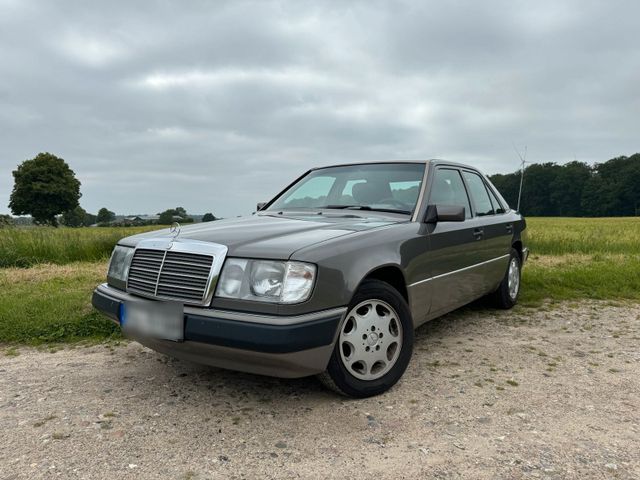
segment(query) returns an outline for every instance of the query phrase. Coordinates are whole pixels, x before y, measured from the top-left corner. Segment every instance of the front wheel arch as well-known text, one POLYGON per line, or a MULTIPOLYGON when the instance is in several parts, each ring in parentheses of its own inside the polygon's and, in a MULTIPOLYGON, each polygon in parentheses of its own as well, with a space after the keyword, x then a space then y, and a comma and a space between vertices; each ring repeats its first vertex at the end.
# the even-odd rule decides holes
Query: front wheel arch
POLYGON ((404 299, 409 304, 409 299, 406 279, 400 266, 393 264, 389 264, 387 265, 379 266, 369 271, 361 280, 353 294, 355 296, 363 283, 369 280, 377 280, 385 282, 395 289, 404 299))

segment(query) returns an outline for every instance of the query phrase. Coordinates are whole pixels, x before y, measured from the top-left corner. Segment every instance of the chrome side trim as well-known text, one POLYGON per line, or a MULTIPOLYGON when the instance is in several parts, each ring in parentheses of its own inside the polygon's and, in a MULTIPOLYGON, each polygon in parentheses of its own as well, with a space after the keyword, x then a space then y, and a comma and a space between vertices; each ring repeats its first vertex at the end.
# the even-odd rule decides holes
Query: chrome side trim
POLYGON ((413 222, 417 222, 418 214, 421 209, 423 200, 424 199, 427 182, 430 163, 425 161, 424 166, 425 167, 422 182, 421 188, 414 210, 411 220, 413 222))
MULTIPOLYGON (((257 314, 205 308, 191 307, 185 304, 184 313, 205 317, 213 317, 243 322, 282 325, 289 325, 308 322, 332 316, 343 315, 347 312, 347 307, 340 307, 298 315, 284 316, 257 314)), ((97 290, 115 300, 122 301, 149 301, 139 296, 130 294, 112 287, 105 283, 98 286, 97 290)))
POLYGON ((420 284, 446 277, 452 275, 475 268, 494 262, 510 257, 510 253, 502 256, 475 264, 470 266, 435 276, 422 280, 413 283, 407 286, 410 288, 420 284))

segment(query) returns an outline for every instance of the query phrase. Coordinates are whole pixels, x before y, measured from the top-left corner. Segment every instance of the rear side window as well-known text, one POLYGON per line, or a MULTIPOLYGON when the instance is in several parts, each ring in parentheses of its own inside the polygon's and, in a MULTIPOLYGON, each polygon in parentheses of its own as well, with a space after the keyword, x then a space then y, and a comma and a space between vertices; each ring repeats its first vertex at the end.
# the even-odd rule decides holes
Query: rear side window
POLYGON ((476 215, 481 216, 492 215, 494 212, 490 198, 483 180, 478 174, 466 171, 463 174, 469 188, 471 197, 475 208, 476 215))
POLYGON ((486 185, 487 190, 489 193, 495 212, 495 213, 500 214, 505 213, 505 210, 490 187, 486 185))
POLYGON ((462 179, 458 170, 450 169, 437 169, 435 173, 431 191, 429 204, 437 205, 464 206, 466 218, 471 218, 471 213, 469 199, 462 179))

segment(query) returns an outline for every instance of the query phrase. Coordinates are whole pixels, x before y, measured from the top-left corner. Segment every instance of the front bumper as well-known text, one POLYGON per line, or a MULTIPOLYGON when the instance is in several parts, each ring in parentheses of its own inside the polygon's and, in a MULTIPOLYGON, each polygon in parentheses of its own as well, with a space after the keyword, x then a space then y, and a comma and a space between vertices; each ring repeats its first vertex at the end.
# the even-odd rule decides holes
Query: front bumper
MULTIPOLYGON (((260 315, 184 306, 184 343, 138 336, 132 338, 146 346, 162 353, 198 363, 247 372, 280 377, 301 377, 316 374, 325 370, 332 352, 339 323, 347 308, 339 308, 297 316, 280 316, 260 315)), ((92 305, 119 324, 123 302, 150 302, 154 301, 132 295, 104 284, 97 287, 93 294, 92 305)))

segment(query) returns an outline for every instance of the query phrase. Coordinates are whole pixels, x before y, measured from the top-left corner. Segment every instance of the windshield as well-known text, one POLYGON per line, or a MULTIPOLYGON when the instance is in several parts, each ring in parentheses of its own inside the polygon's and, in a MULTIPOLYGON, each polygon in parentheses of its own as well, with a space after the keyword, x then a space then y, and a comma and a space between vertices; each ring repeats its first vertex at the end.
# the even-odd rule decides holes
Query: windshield
POLYGON ((397 213, 411 214, 414 210, 422 183, 425 164, 394 163, 392 164, 368 164, 331 167, 312 171, 281 194, 266 210, 278 210, 308 208, 313 209, 344 209, 386 211, 397 213))

